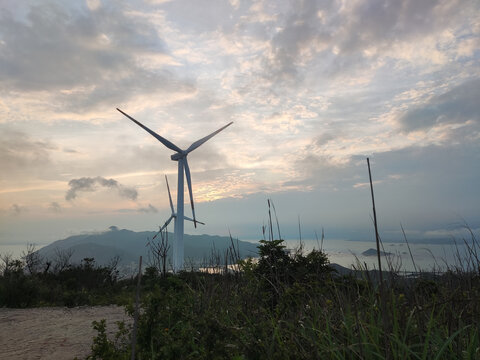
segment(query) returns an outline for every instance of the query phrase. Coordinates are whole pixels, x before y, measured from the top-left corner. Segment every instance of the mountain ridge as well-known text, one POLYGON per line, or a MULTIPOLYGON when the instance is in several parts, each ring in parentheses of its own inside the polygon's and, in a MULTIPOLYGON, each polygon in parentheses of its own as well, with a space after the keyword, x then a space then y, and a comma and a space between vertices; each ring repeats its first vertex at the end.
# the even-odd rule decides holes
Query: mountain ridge
MULTIPOLYGON (((97 233, 74 235, 53 242, 39 249, 38 254, 47 259, 54 260, 58 252, 72 252, 71 263, 79 263, 85 258, 94 258, 96 263, 103 266, 108 264, 110 260, 117 256, 119 257, 119 265, 130 265, 137 262, 140 256, 148 260, 149 252, 148 242, 158 233, 154 231, 143 231, 137 232, 126 229, 119 229, 113 225, 107 231, 97 233)), ((227 249, 231 247, 232 243, 237 247, 239 257, 257 256, 258 252, 257 245, 253 243, 230 238, 226 236, 210 235, 196 235, 184 234, 185 259, 198 263, 202 261, 208 261, 211 257, 213 252, 223 255, 227 249)), ((174 234, 168 233, 170 248, 167 257, 171 257, 174 234)))

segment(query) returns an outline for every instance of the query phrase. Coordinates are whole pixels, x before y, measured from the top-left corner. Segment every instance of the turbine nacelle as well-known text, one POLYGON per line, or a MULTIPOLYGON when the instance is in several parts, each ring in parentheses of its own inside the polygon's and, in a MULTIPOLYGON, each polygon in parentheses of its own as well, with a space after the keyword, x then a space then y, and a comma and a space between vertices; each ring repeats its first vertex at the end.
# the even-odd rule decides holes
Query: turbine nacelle
POLYGON ((183 151, 181 153, 179 152, 172 155, 171 156, 171 160, 176 161, 181 160, 179 159, 185 158, 188 154, 187 152, 183 151))

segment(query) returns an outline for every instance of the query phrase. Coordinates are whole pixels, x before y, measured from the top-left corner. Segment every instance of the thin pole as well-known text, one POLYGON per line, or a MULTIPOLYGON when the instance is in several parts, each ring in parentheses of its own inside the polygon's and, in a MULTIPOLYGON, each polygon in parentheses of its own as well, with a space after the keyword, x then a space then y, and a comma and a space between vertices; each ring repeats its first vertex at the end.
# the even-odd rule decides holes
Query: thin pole
POLYGON ((369 176, 371 193, 373 209, 374 223, 376 239, 377 254, 379 270, 380 281, 381 287, 383 283, 382 267, 381 266, 380 243, 378 230, 376 212, 375 202, 374 198, 373 185, 370 166, 369 158, 367 158, 367 161, 369 176))
POLYGON ((131 360, 135 360, 135 354, 136 348, 135 350, 136 345, 137 327, 139 310, 140 290, 141 285, 142 265, 142 256, 140 256, 139 261, 138 281, 137 282, 136 297, 135 308, 134 321, 132 339, 132 349, 131 360))

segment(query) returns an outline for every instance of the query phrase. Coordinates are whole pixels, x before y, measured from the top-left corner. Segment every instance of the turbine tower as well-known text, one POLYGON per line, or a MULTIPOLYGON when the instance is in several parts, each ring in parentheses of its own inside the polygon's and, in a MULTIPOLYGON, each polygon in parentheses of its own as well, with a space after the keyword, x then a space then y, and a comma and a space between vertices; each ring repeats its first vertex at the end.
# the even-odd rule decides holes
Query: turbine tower
POLYGON ((207 136, 198 140, 193 143, 185 150, 183 150, 171 142, 156 133, 118 108, 117 110, 153 136, 169 149, 176 152, 171 156, 171 159, 178 162, 178 175, 177 198, 177 213, 175 219, 174 241, 173 248, 173 269, 175 273, 183 269, 184 257, 184 245, 183 241, 184 229, 184 173, 187 180, 187 184, 189 192, 194 224, 196 228, 196 221, 190 171, 187 159, 187 155, 234 122, 231 122, 207 136))

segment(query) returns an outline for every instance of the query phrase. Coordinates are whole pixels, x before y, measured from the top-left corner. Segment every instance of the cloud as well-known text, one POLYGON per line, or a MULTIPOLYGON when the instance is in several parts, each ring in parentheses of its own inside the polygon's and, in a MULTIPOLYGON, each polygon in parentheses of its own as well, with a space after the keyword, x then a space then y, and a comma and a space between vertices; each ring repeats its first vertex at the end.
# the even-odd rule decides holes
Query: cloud
POLYGON ((51 202, 48 207, 49 211, 56 213, 58 213, 62 212, 62 207, 56 202, 51 202))
POLYGON ((451 54, 444 44, 461 33, 463 37, 475 27, 476 20, 474 15, 477 9, 474 1, 428 0, 424 1, 404 0, 361 0, 348 3, 347 7, 341 1, 292 0, 290 7, 276 23, 276 31, 270 41, 270 49, 265 54, 264 76, 273 81, 286 81, 295 84, 312 77, 325 76, 329 78, 343 77, 352 82, 352 77, 360 75, 365 76, 375 68, 383 66, 389 61, 405 61, 415 65, 421 58, 425 58, 424 65, 429 66, 433 63, 446 64, 449 57, 453 60, 458 56, 456 52, 451 54), (421 50, 428 47, 428 51, 421 50))
POLYGON ((149 206, 145 206, 137 208, 127 208, 117 209, 118 213, 141 213, 145 214, 152 213, 158 213, 158 209, 154 206, 150 204, 147 205, 149 206))
POLYGON ((167 2, 161 7, 165 12, 166 20, 174 22, 186 32, 191 32, 197 36, 202 33, 215 31, 222 28, 228 28, 232 26, 232 17, 236 14, 233 10, 233 4, 227 1, 219 0, 197 0, 193 2, 188 0, 179 0, 175 1, 167 2))
POLYGON ((75 154, 79 152, 74 149, 69 148, 65 148, 62 150, 66 153, 75 154))
POLYGON ((15 178, 22 174, 37 172, 42 172, 47 166, 51 164, 51 160, 50 155, 51 151, 56 149, 56 146, 50 142, 31 138, 27 133, 13 129, 3 127, 0 133, 0 165, 2 169, 2 177, 11 177, 15 178))
POLYGON ((121 185, 117 185, 119 193, 121 196, 131 200, 136 200, 138 193, 137 193, 136 189, 127 187, 121 185))
POLYGON ((454 22, 460 18, 469 7, 474 5, 473 2, 458 0, 445 0, 441 1, 429 0, 419 2, 412 0, 390 0, 386 1, 378 0, 364 0, 355 2, 353 6, 346 7, 341 11, 344 21, 341 33, 342 41, 340 45, 341 51, 346 53, 360 51, 373 46, 382 47, 388 47, 396 42, 413 40, 424 37, 432 33, 437 33, 444 29, 448 29, 454 22))
POLYGON ((20 215, 26 212, 28 212, 28 208, 24 206, 16 204, 13 204, 10 208, 10 212, 14 215, 20 215))
POLYGON ((465 82, 440 95, 434 96, 424 103, 413 107, 404 113, 397 119, 398 123, 403 131, 408 132, 419 130, 427 130, 438 125, 447 124, 463 124, 471 120, 476 123, 480 123, 480 103, 477 96, 480 92, 480 78, 476 78, 465 82))
POLYGON ((149 69, 142 65, 142 58, 168 57, 168 50, 156 27, 147 19, 127 11, 116 3, 104 2, 103 6, 76 8, 69 8, 68 4, 61 2, 48 2, 41 5, 28 8, 24 19, 4 9, 0 16, 0 85, 9 92, 2 91, 8 96, 21 92, 24 98, 48 91, 52 92, 51 102, 64 111, 84 112, 105 104, 120 103, 140 94, 160 92, 190 92, 193 88, 191 82, 180 80, 161 63, 156 69, 149 69))
POLYGON ((103 187, 110 188, 114 188, 118 190, 119 195, 128 199, 132 200, 136 200, 138 195, 137 191, 133 188, 127 187, 118 183, 115 179, 106 179, 99 176, 94 178, 86 177, 75 179, 70 180, 69 183, 70 188, 67 192, 65 196, 66 200, 70 201, 76 198, 79 191, 84 192, 93 192, 97 190, 96 185, 103 187))
POLYGON ((319 3, 312 1, 300 1, 293 5, 280 31, 275 34, 271 40, 271 47, 266 59, 265 69, 267 77, 279 80, 295 80, 299 75, 298 68, 312 57, 316 53, 320 51, 330 42, 331 37, 321 20, 317 15, 319 8, 319 3))
POLYGON ((158 213, 158 209, 152 205, 150 204, 148 204, 148 207, 143 207, 138 209, 138 212, 145 213, 158 213))

